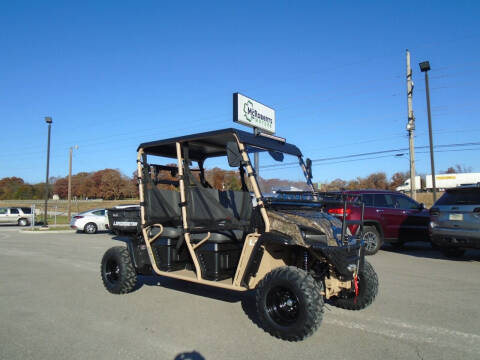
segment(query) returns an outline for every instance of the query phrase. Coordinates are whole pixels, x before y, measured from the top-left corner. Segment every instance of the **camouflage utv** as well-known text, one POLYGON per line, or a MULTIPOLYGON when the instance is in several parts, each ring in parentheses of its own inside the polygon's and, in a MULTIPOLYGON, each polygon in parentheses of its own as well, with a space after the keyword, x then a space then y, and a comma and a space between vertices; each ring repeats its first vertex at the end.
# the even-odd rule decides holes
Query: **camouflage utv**
POLYGON ((360 310, 372 303, 377 293, 378 279, 373 267, 364 259, 364 248, 360 236, 347 235, 346 224, 322 211, 322 201, 316 198, 311 181, 311 161, 303 161, 301 151, 295 146, 273 136, 254 135, 234 128, 145 143, 139 145, 137 158, 140 201, 139 226, 126 247, 112 247, 102 258, 101 273, 105 288, 112 293, 123 294, 132 291, 136 285, 137 275, 157 275, 237 291, 255 290, 258 317, 263 328, 272 335, 285 340, 298 341, 312 334, 321 323, 325 299, 344 309, 360 310), (267 182, 263 174, 272 169, 277 169, 291 177, 292 166, 298 168, 303 179, 304 193, 312 196, 299 198, 275 197, 261 191, 267 182), (224 182, 216 188, 211 186, 204 169, 206 160, 216 166, 222 160, 227 161, 238 181, 224 182), (262 177, 256 175, 249 159, 255 153, 264 155, 274 163, 262 162, 262 177), (284 162, 286 156, 291 157, 294 161, 284 162))

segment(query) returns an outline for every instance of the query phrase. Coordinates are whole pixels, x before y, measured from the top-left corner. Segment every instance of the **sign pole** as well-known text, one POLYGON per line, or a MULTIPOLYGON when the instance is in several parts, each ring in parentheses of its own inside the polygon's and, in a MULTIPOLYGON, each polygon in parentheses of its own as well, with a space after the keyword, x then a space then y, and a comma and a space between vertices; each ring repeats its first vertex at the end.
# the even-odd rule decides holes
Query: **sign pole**
MULTIPOLYGON (((257 179, 258 179, 260 175, 259 168, 259 152, 255 152, 254 155, 254 166, 257 177, 257 179)), ((257 136, 261 133, 260 132, 256 127, 252 130, 254 130, 254 135, 257 136)))

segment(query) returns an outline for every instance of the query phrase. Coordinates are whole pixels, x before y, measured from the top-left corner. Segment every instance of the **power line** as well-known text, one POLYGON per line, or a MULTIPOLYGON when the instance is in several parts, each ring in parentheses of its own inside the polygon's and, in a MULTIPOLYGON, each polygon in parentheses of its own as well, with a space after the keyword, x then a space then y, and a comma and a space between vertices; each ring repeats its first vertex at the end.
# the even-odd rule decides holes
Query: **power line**
MULTIPOLYGON (((372 160, 372 159, 389 158, 395 155, 388 154, 390 155, 384 155, 364 158, 356 159, 350 159, 338 161, 328 162, 323 163, 320 165, 332 165, 357 161, 372 160)), ((289 163, 289 165, 284 167, 278 168, 267 168, 265 169, 261 167, 262 171, 265 172, 276 170, 280 170, 293 169, 298 167, 298 163, 289 163)), ((437 152, 448 152, 471 151, 480 151, 480 146, 479 148, 457 149, 437 150, 437 152)), ((416 154, 428 154, 430 151, 420 151, 416 154)))
MULTIPOLYGON (((316 163, 325 161, 347 159, 375 155, 406 151, 408 151, 408 148, 399 148, 397 149, 393 149, 371 152, 362 153, 346 155, 324 158, 313 159, 311 163, 316 163)), ((466 143, 458 143, 450 144, 436 145, 435 148, 458 147, 465 146, 480 145, 480 142, 468 142, 466 143)), ((266 165, 261 168, 280 168, 291 165, 297 164, 297 162, 289 162, 291 163, 266 165)), ((415 146, 415 149, 424 149, 429 148, 429 146, 415 146)))

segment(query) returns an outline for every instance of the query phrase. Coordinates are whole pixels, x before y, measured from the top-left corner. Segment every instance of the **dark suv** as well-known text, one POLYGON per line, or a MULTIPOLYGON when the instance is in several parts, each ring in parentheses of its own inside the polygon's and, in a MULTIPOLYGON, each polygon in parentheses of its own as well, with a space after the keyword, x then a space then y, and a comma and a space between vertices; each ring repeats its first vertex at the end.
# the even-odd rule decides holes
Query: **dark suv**
MULTIPOLYGON (((419 203, 407 196, 397 192, 381 190, 349 190, 347 191, 323 194, 326 199, 333 198, 338 199, 345 195, 348 201, 363 202, 365 206, 364 217, 364 232, 365 248, 366 254, 371 255, 376 253, 385 241, 397 246, 401 246, 404 242, 411 241, 428 241, 429 211, 425 209, 423 204, 419 203)), ((348 206, 346 212, 346 220, 361 220, 361 208, 356 206, 348 206)), ((334 206, 330 205, 326 202, 327 212, 338 217, 343 217, 343 208, 339 206, 334 206)), ((352 225, 349 230, 354 233, 360 229, 357 225, 352 225)))
POLYGON ((431 242, 438 246, 445 255, 451 257, 459 257, 465 252, 465 248, 480 248, 480 184, 475 185, 461 186, 456 188, 448 189, 437 201, 430 210, 431 217, 430 228, 431 242))

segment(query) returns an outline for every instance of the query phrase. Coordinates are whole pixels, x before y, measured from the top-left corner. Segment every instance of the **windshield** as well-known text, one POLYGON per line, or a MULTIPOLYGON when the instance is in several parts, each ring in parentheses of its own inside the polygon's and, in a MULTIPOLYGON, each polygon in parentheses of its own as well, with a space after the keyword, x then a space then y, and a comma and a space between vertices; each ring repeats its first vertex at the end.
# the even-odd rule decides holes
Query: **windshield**
POLYGON ((475 205, 480 204, 480 189, 468 189, 470 190, 465 190, 449 191, 445 192, 441 198, 437 201, 436 205, 475 205))
POLYGON ((255 153, 258 153, 259 159, 259 174, 257 174, 257 179, 261 192, 264 197, 274 197, 278 196, 278 192, 288 192, 311 191, 310 187, 307 183, 302 167, 300 166, 298 157, 293 155, 281 153, 270 153, 264 150, 259 151, 255 148, 247 148, 249 154, 250 160, 254 166, 255 153))

